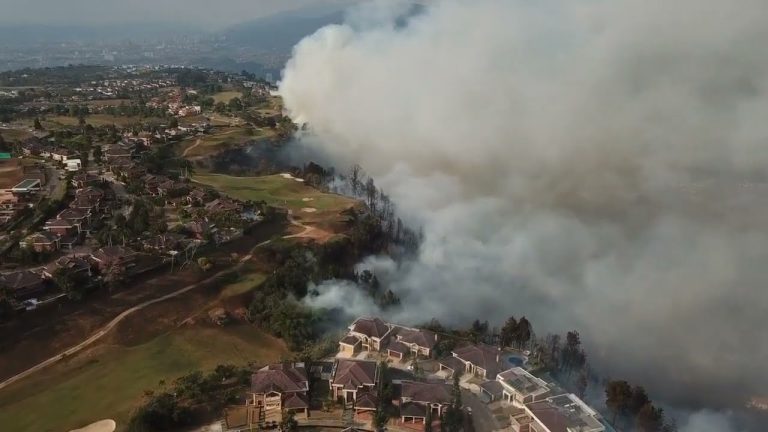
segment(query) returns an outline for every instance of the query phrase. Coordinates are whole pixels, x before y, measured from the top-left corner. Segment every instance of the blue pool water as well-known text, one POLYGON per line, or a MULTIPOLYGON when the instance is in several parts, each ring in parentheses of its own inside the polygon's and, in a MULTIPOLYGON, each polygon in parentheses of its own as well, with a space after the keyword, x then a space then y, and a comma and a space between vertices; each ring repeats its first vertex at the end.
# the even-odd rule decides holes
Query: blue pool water
POLYGON ((521 357, 515 356, 510 356, 507 360, 510 365, 514 367, 521 367, 525 364, 525 359, 521 357))

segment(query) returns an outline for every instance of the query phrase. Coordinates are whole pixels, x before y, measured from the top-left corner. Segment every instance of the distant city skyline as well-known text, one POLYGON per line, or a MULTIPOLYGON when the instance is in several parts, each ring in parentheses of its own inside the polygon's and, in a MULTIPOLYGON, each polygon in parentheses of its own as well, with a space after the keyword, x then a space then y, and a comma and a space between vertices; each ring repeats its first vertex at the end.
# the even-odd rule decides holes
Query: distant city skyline
POLYGON ((142 22, 149 23, 171 23, 186 27, 197 26, 205 30, 217 30, 229 26, 286 11, 326 7, 350 5, 361 0, 220 0, 213 2, 209 0, 74 0, 0 0, 0 26, 41 24, 46 25, 74 25, 93 26, 142 22))

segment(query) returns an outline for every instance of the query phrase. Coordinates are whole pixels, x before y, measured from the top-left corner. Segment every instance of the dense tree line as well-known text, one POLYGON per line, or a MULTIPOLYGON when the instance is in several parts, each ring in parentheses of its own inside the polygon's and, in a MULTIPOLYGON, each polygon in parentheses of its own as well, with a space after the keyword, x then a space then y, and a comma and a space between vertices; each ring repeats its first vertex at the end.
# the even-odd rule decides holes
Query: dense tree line
POLYGON ((626 431, 643 432, 673 432, 677 430, 674 419, 666 419, 663 409, 655 406, 642 386, 631 386, 627 381, 619 380, 613 380, 606 383, 605 388, 605 404, 612 414, 611 423, 616 427, 626 431))

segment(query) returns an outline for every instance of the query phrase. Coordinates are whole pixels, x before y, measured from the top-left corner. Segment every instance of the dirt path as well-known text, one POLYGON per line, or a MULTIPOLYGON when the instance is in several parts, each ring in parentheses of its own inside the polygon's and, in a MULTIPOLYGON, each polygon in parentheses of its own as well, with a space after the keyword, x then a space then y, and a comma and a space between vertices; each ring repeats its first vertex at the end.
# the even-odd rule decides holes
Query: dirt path
POLYGON ((195 143, 191 146, 185 149, 183 153, 182 152, 182 157, 186 158, 188 154, 189 151, 195 148, 202 143, 200 138, 198 138, 195 143))
MULTIPOLYGON (((202 281, 192 284, 163 296, 155 299, 149 300, 125 310, 117 316, 95 333, 80 343, 22 372, 11 377, 0 383, 0 389, 4 388, 28 376, 76 353, 100 339, 108 333, 118 324, 131 314, 153 304, 178 296, 194 289, 200 286, 211 282, 222 275, 239 269, 248 261, 252 258, 254 251, 258 248, 269 244, 272 240, 266 240, 256 245, 250 249, 248 254, 240 259, 238 263, 235 267, 223 270, 202 281)), ((301 234, 305 234, 314 228, 302 224, 294 219, 289 211, 288 220, 290 224, 304 228, 304 230, 301 234)), ((299 235, 289 235, 282 238, 291 238, 299 235)))

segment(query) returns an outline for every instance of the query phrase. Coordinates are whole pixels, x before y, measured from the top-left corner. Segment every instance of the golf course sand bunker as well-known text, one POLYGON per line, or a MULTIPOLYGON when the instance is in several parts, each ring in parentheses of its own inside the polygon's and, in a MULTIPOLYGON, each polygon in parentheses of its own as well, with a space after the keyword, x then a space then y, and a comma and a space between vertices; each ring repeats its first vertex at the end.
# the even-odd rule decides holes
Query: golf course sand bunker
POLYGON ((116 424, 114 420, 108 419, 104 419, 106 420, 101 420, 79 429, 72 430, 69 432, 113 432, 116 428, 116 424))
POLYGON ((315 208, 310 207, 306 207, 301 209, 302 212, 312 213, 317 211, 317 209, 315 208))
POLYGON ((289 173, 281 173, 280 176, 287 179, 292 179, 298 182, 304 182, 304 179, 298 178, 289 173))
POLYGON ((301 201, 307 202, 312 201, 315 199, 313 198, 305 197, 301 199, 303 200, 301 201))

